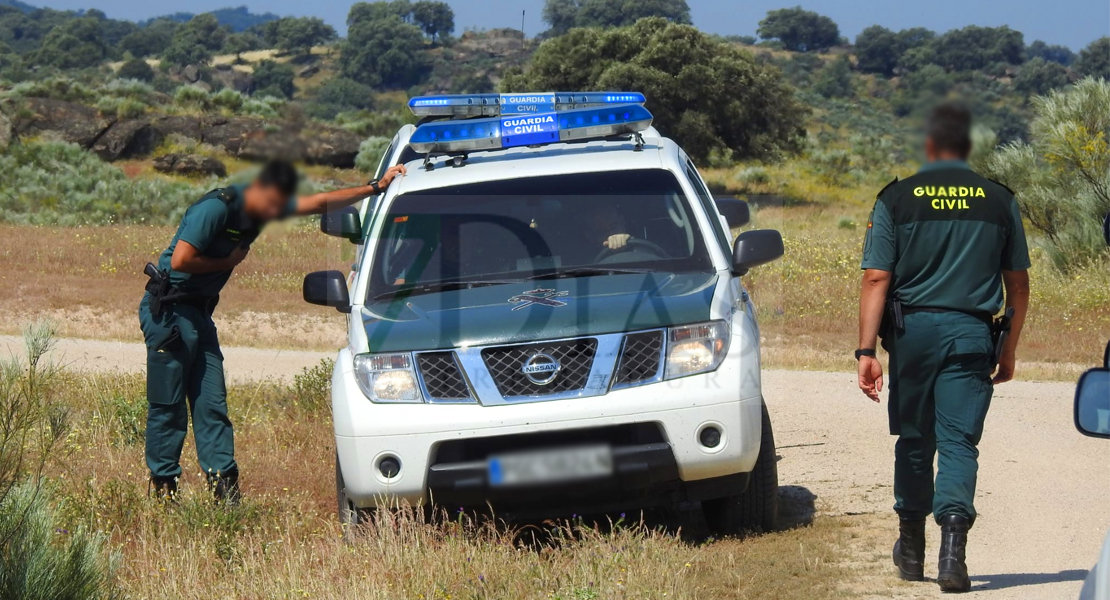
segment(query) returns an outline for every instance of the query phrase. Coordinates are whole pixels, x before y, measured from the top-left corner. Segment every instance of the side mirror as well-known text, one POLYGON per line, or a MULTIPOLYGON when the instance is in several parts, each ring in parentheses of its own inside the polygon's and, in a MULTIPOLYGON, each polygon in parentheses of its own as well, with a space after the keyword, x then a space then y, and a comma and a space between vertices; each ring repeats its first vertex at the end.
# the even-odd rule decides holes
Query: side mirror
POLYGON ((1079 380, 1076 391, 1074 414, 1075 427, 1086 436, 1110 439, 1110 368, 1090 369, 1079 380))
POLYGON ((747 202, 733 197, 722 197, 715 200, 716 207, 720 213, 726 220, 730 228, 737 228, 750 223, 750 208, 747 202))
POLYGON ((335 307, 339 312, 347 313, 351 311, 349 295, 345 276, 339 271, 331 270, 310 273, 304 277, 302 290, 304 300, 308 303, 318 305, 335 307))
POLYGON ((784 246, 781 234, 775 230, 754 230, 741 233, 735 240, 733 258, 733 272, 737 275, 746 275, 750 269, 776 260, 784 255, 784 246))
POLYGON ((327 212, 321 216, 321 231, 328 235, 347 239, 353 243, 358 243, 362 238, 362 231, 359 213, 352 205, 337 211, 327 212))

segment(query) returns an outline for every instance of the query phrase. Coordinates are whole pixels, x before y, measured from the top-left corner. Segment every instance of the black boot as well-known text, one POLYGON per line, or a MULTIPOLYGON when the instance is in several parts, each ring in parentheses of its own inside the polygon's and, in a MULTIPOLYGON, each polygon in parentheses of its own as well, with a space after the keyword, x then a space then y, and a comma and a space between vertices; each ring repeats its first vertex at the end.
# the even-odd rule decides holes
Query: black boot
POLYGON ((893 561, 898 570, 901 579, 907 581, 924 581, 924 564, 926 542, 925 537, 925 520, 915 521, 899 520, 900 537, 894 546, 893 555, 893 561))
POLYGON ((942 591, 947 592, 966 592, 970 590, 971 585, 966 564, 966 548, 970 524, 967 518, 954 515, 947 515, 940 519, 942 534, 939 556, 938 573, 937 581, 942 591))
POLYGON ((152 476, 149 483, 148 489, 148 493, 153 497, 164 502, 176 501, 177 485, 177 477, 158 477, 152 476))
POLYGON ((220 504, 226 504, 232 506, 237 506, 241 498, 241 494, 238 479, 238 470, 225 474, 217 474, 208 476, 209 487, 215 497, 216 502, 220 504))

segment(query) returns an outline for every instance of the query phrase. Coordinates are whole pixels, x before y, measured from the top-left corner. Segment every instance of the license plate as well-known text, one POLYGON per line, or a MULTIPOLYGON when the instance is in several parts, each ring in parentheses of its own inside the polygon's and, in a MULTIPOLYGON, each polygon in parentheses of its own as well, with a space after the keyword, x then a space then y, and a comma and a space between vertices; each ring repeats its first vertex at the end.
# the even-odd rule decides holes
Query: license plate
POLYGON ((491 486, 527 485, 557 483, 611 475, 613 471, 612 453, 608 445, 593 446, 533 451, 508 454, 491 457, 488 462, 489 481, 491 486))

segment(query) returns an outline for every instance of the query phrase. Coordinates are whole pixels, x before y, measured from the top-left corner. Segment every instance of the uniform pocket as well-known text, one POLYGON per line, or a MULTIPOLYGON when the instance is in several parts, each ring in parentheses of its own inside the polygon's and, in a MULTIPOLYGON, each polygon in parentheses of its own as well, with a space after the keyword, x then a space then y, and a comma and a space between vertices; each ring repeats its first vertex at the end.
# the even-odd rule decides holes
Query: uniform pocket
MULTIPOLYGON (((181 364, 180 353, 176 353, 170 348, 160 347, 147 351, 147 400, 153 406, 171 406, 185 400, 184 387, 184 365, 181 364)), ((171 338, 165 341, 171 346, 180 346, 180 333, 175 339, 171 338)))

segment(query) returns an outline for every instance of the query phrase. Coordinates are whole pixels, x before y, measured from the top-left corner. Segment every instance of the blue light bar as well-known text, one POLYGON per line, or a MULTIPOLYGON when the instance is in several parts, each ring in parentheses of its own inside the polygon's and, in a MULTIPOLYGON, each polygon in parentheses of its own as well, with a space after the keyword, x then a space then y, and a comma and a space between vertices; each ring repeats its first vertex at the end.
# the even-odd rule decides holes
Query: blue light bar
POLYGON ((507 115, 514 114, 538 114, 612 105, 635 104, 643 105, 647 100, 641 92, 549 92, 544 93, 448 95, 415 97, 409 101, 409 109, 418 116, 470 117, 507 115))
POLYGON ((511 115, 495 118, 432 122, 419 126, 408 142, 415 152, 426 153, 440 152, 447 153, 492 150, 524 146, 534 146, 562 142, 603 138, 615 135, 637 133, 650 127, 653 117, 647 109, 637 104, 623 104, 602 108, 580 109, 529 115, 511 115))

